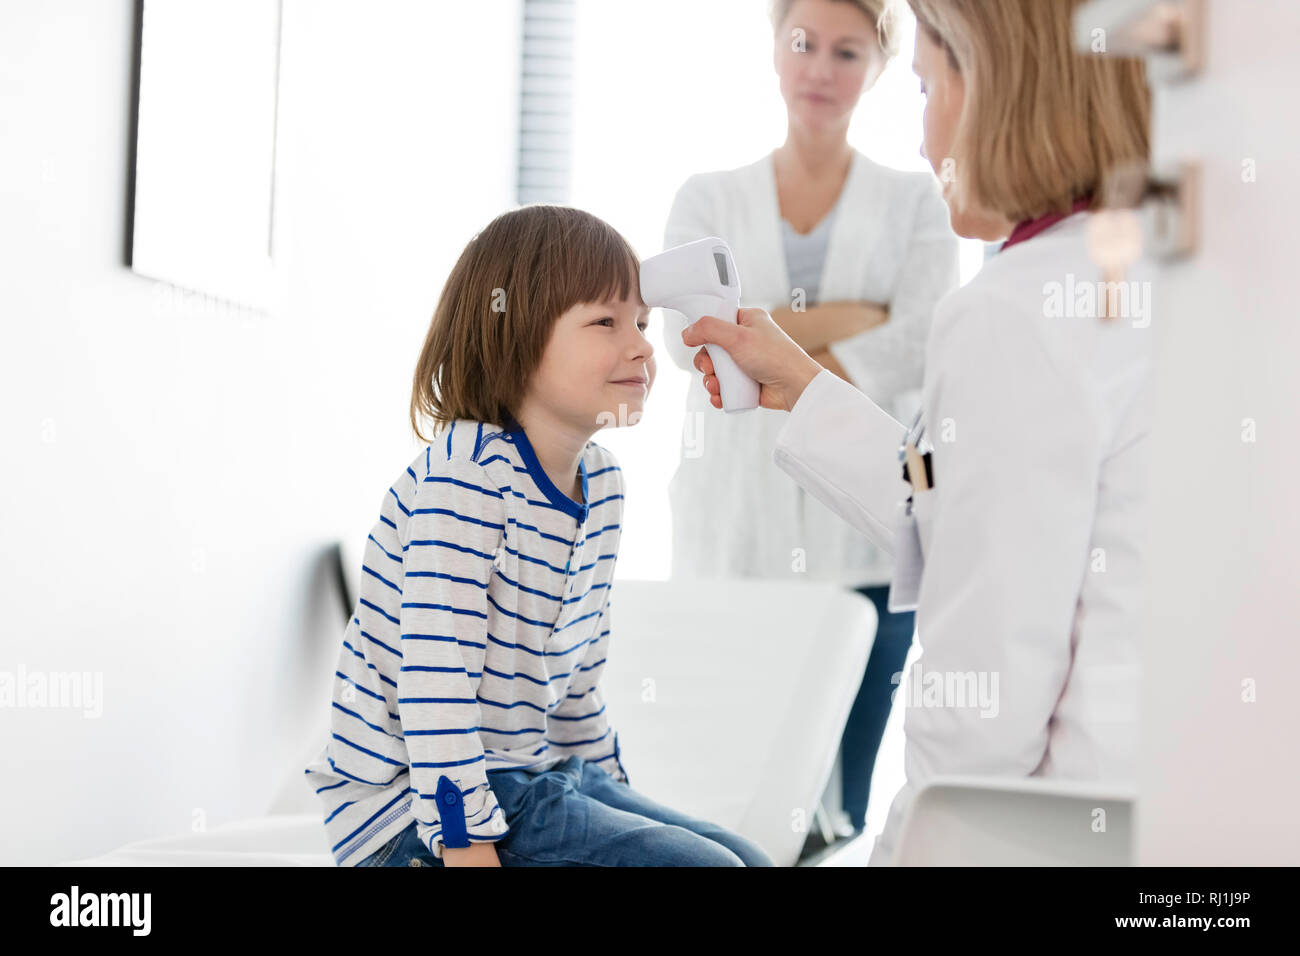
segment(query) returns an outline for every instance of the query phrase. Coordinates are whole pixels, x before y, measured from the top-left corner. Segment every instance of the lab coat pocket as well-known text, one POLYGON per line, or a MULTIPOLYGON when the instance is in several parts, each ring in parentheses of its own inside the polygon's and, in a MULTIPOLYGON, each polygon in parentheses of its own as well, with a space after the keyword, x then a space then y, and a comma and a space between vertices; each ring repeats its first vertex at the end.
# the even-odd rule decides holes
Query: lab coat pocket
POLYGON ((914 490, 912 494, 912 510, 917 526, 917 530, 923 559, 928 559, 930 546, 932 524, 933 520, 934 496, 937 489, 931 488, 924 490, 914 490))

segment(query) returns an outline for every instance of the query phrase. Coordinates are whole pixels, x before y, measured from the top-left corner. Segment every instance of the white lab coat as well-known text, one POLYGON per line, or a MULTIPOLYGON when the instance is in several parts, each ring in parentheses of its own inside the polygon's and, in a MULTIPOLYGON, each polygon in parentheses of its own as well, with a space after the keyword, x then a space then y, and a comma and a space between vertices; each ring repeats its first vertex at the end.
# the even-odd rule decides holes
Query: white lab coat
MULTIPOLYGON (((673 577, 768 577, 831 581, 848 586, 888 583, 893 573, 889 556, 805 493, 772 465, 772 452, 786 413, 761 408, 733 414, 716 412, 692 363, 696 351, 681 343, 682 315, 664 309, 666 350, 678 366, 691 372, 679 464, 668 487, 673 521, 673 577)), ((958 243, 950 228, 948 211, 931 174, 890 170, 855 151, 828 243, 818 301, 863 300, 889 304, 889 322, 830 346, 858 387, 887 408, 917 403, 926 341, 935 303, 958 283, 958 243)), ((743 305, 769 309, 793 305, 784 256, 772 155, 744 167, 692 175, 678 190, 665 230, 665 248, 714 234, 726 240, 735 254, 743 305)))
MULTIPOLYGON (((936 312, 927 351, 922 407, 933 448, 934 487, 914 495, 925 565, 917 613, 921 688, 930 675, 998 674, 997 716, 982 717, 979 708, 915 706, 915 672, 905 679, 905 781, 871 856, 871 865, 891 863, 904 817, 918 789, 935 774, 1034 775, 1134 784, 1139 673, 1138 636, 1145 529, 1151 330, 1132 317, 1106 320, 1048 314, 1060 287, 1073 294, 1100 278, 1084 246, 1085 211, 993 256, 971 283, 942 300, 936 312)), ((827 370, 803 391, 777 439, 776 465, 850 524, 893 552, 896 504, 908 494, 896 456, 904 426, 827 370)))

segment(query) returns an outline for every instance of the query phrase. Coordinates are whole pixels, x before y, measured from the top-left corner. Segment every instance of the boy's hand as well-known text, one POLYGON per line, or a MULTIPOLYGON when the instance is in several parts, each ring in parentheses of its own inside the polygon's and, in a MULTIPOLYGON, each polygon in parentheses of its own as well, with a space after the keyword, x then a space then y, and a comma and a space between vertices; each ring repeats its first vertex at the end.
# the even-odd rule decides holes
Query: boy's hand
POLYGON ((443 847, 443 862, 446 867, 459 866, 501 867, 494 843, 490 842, 471 842, 470 847, 458 848, 443 847))

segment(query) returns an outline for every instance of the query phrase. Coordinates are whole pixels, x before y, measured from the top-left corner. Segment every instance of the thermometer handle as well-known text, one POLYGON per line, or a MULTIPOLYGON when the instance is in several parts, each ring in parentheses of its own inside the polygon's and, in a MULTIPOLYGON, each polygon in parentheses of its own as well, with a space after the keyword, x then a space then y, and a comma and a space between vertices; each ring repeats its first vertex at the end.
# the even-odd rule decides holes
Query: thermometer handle
POLYGON ((714 366, 715 373, 718 379, 724 411, 729 413, 750 410, 758 406, 760 389, 758 383, 746 375, 722 347, 715 344, 710 344, 705 347, 714 366))
MULTIPOLYGON (((720 345, 710 344, 704 346, 714 366, 715 373, 718 379, 724 412, 737 412, 749 410, 759 406, 759 385, 742 370, 720 345)), ((676 307, 682 310, 690 322, 696 321, 704 315, 712 315, 734 324, 737 320, 738 300, 720 300, 708 295, 677 302, 676 307)))

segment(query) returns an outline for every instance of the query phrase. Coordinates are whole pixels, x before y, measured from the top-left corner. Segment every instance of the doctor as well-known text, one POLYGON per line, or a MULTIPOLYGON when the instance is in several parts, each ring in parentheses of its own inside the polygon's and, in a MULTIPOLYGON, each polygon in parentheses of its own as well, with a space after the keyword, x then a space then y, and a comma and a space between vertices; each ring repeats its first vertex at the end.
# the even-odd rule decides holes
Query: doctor
MULTIPOLYGON (((726 237, 737 262, 745 304, 769 309, 774 321, 821 364, 900 417, 916 411, 925 346, 936 302, 958 284, 958 241, 933 175, 882 167, 849 144, 848 131, 856 109, 899 50, 894 0, 773 0, 773 65, 787 112, 785 143, 742 168, 695 173, 678 190, 665 227, 664 249, 711 235, 726 237)), ((713 414, 706 389, 693 384, 688 393, 680 461, 670 483, 674 578, 730 577, 822 581, 852 588, 876 605, 878 624, 866 666, 840 741, 841 799, 847 826, 860 831, 865 825, 873 764, 915 630, 912 611, 890 614, 885 604, 893 571, 890 556, 838 518, 773 464, 773 449, 786 416, 769 408, 727 417, 713 414)), ((693 372, 694 351, 680 341, 682 315, 665 312, 666 351, 682 369, 693 372)))
MULTIPOLYGON (((1083 297, 1058 310, 1061 288, 1092 288, 1102 278, 1089 253, 1090 204, 1108 167, 1148 157, 1149 98, 1141 62, 1072 53, 1072 13, 1081 0, 908 0, 919 22, 913 66, 926 96, 923 152, 939 175, 957 234, 1007 242, 970 283, 940 301, 928 341, 920 420, 903 424, 808 355, 760 309, 741 309, 735 325, 705 316, 682 332, 685 345, 719 344, 760 384, 762 407, 789 411, 773 459, 796 482, 896 557, 895 599, 916 598, 920 657, 903 682, 906 778, 870 858, 873 865, 892 862, 904 818, 918 790, 937 774, 1066 777, 1132 784, 1135 774, 1138 649, 1149 418, 1147 396, 1151 329, 1083 297), (901 476, 900 445, 917 445, 907 481, 901 476), (914 595, 905 587, 909 569, 923 572, 914 595)), ((703 348, 694 357, 715 407, 722 407, 712 364, 703 348)))

